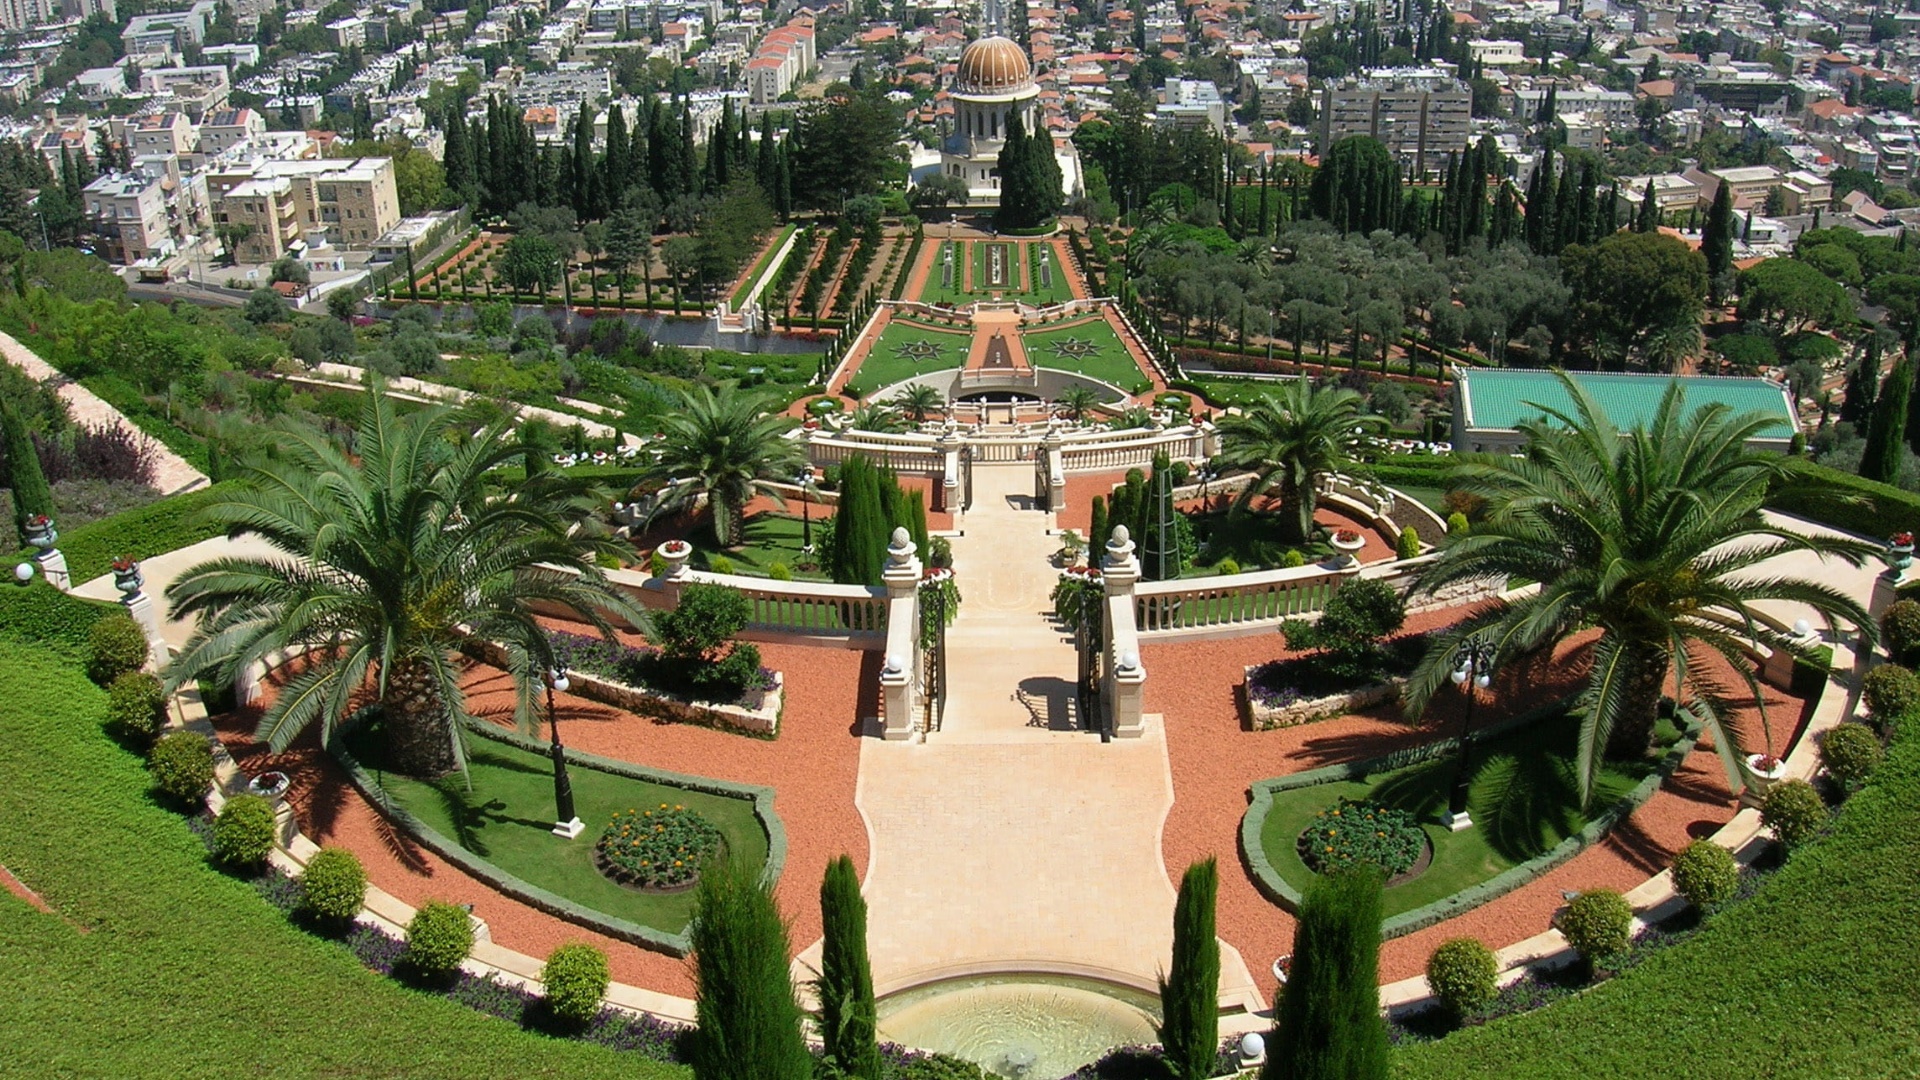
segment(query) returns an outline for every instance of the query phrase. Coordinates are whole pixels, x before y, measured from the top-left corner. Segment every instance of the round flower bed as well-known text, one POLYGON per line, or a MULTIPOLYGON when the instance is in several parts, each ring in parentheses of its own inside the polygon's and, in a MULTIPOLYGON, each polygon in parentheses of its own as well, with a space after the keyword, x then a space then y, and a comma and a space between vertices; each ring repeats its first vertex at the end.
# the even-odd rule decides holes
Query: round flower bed
POLYGON ((615 815, 595 845, 596 864, 601 872, 622 885, 652 891, 678 891, 691 887, 697 880, 700 867, 723 849, 724 841, 720 830, 700 815, 681 806, 662 803, 655 809, 629 810, 615 815))
POLYGON ((1412 813, 1371 803, 1343 799, 1318 813, 1300 837, 1299 850, 1304 863, 1317 873, 1327 873, 1365 862, 1382 867, 1390 881, 1414 869, 1428 850, 1428 838, 1412 813))

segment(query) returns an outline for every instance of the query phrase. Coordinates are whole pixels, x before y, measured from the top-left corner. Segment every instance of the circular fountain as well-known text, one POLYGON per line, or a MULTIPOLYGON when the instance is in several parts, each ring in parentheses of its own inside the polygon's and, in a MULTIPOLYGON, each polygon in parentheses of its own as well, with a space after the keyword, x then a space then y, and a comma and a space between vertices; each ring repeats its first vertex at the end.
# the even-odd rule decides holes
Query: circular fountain
POLYGON ((1152 995, 1093 980, 1064 976, 1016 974, 944 980, 890 995, 879 1002, 879 1027, 882 1038, 910 1047, 941 1052, 975 1062, 994 1075, 1012 1080, 1055 1080, 1119 1047, 1157 1041, 1157 1000, 1152 995))

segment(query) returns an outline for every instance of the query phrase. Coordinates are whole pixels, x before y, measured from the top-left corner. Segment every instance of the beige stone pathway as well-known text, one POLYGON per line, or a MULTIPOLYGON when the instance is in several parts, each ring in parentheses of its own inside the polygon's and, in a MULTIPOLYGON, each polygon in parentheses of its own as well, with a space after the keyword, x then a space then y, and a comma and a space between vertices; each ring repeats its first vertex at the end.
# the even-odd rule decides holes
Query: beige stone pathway
POLYGON ((163 494, 176 494, 206 485, 209 478, 163 444, 147 435, 115 408, 83 386, 64 375, 10 335, 0 332, 0 355, 34 380, 54 387, 76 423, 93 426, 106 425, 120 428, 151 447, 155 470, 154 487, 163 494))
MULTIPOLYGON (((1174 797, 1165 743, 1157 729, 1141 739, 1108 743, 1075 728, 1069 702, 1076 659, 1069 640, 1045 617, 1057 571, 1046 561, 1059 542, 1047 533, 1051 515, 1031 509, 1032 465, 975 466, 976 497, 953 551, 964 605, 947 643, 952 684, 944 726, 921 744, 865 741, 855 802, 869 825, 871 860, 864 889, 870 905, 869 945, 877 988, 883 993, 939 978, 986 972, 1048 972, 1085 975, 1150 989, 1170 958, 1174 889, 1163 868, 1159 836, 1174 797)), ((1249 1009, 1258 1007, 1252 979, 1237 951, 1223 945, 1222 1003, 1249 1009)))

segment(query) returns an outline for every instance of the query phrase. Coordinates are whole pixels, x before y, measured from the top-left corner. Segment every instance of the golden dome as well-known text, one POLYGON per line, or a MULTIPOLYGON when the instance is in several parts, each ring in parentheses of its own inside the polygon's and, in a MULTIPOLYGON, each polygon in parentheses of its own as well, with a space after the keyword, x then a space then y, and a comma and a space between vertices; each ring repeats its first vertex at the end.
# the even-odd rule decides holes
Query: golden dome
POLYGON ((1015 42, 1005 37, 991 36, 974 41, 965 48, 958 63, 955 88, 962 93, 989 94, 1005 93, 1029 85, 1033 76, 1028 58, 1015 42))

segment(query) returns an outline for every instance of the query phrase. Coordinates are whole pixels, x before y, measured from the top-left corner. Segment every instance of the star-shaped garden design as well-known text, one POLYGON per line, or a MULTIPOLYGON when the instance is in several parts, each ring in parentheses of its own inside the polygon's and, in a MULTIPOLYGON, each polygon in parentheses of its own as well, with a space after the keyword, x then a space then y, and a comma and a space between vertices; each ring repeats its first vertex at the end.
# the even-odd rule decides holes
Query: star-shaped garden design
POLYGON ((1099 347, 1093 340, 1074 337, 1067 337, 1050 342, 1049 348, 1057 356, 1067 359, 1084 360, 1094 355, 1099 351, 1099 347))
POLYGON ((913 340, 896 346, 896 357, 915 361, 926 361, 936 359, 940 353, 939 347, 926 339, 913 340))

